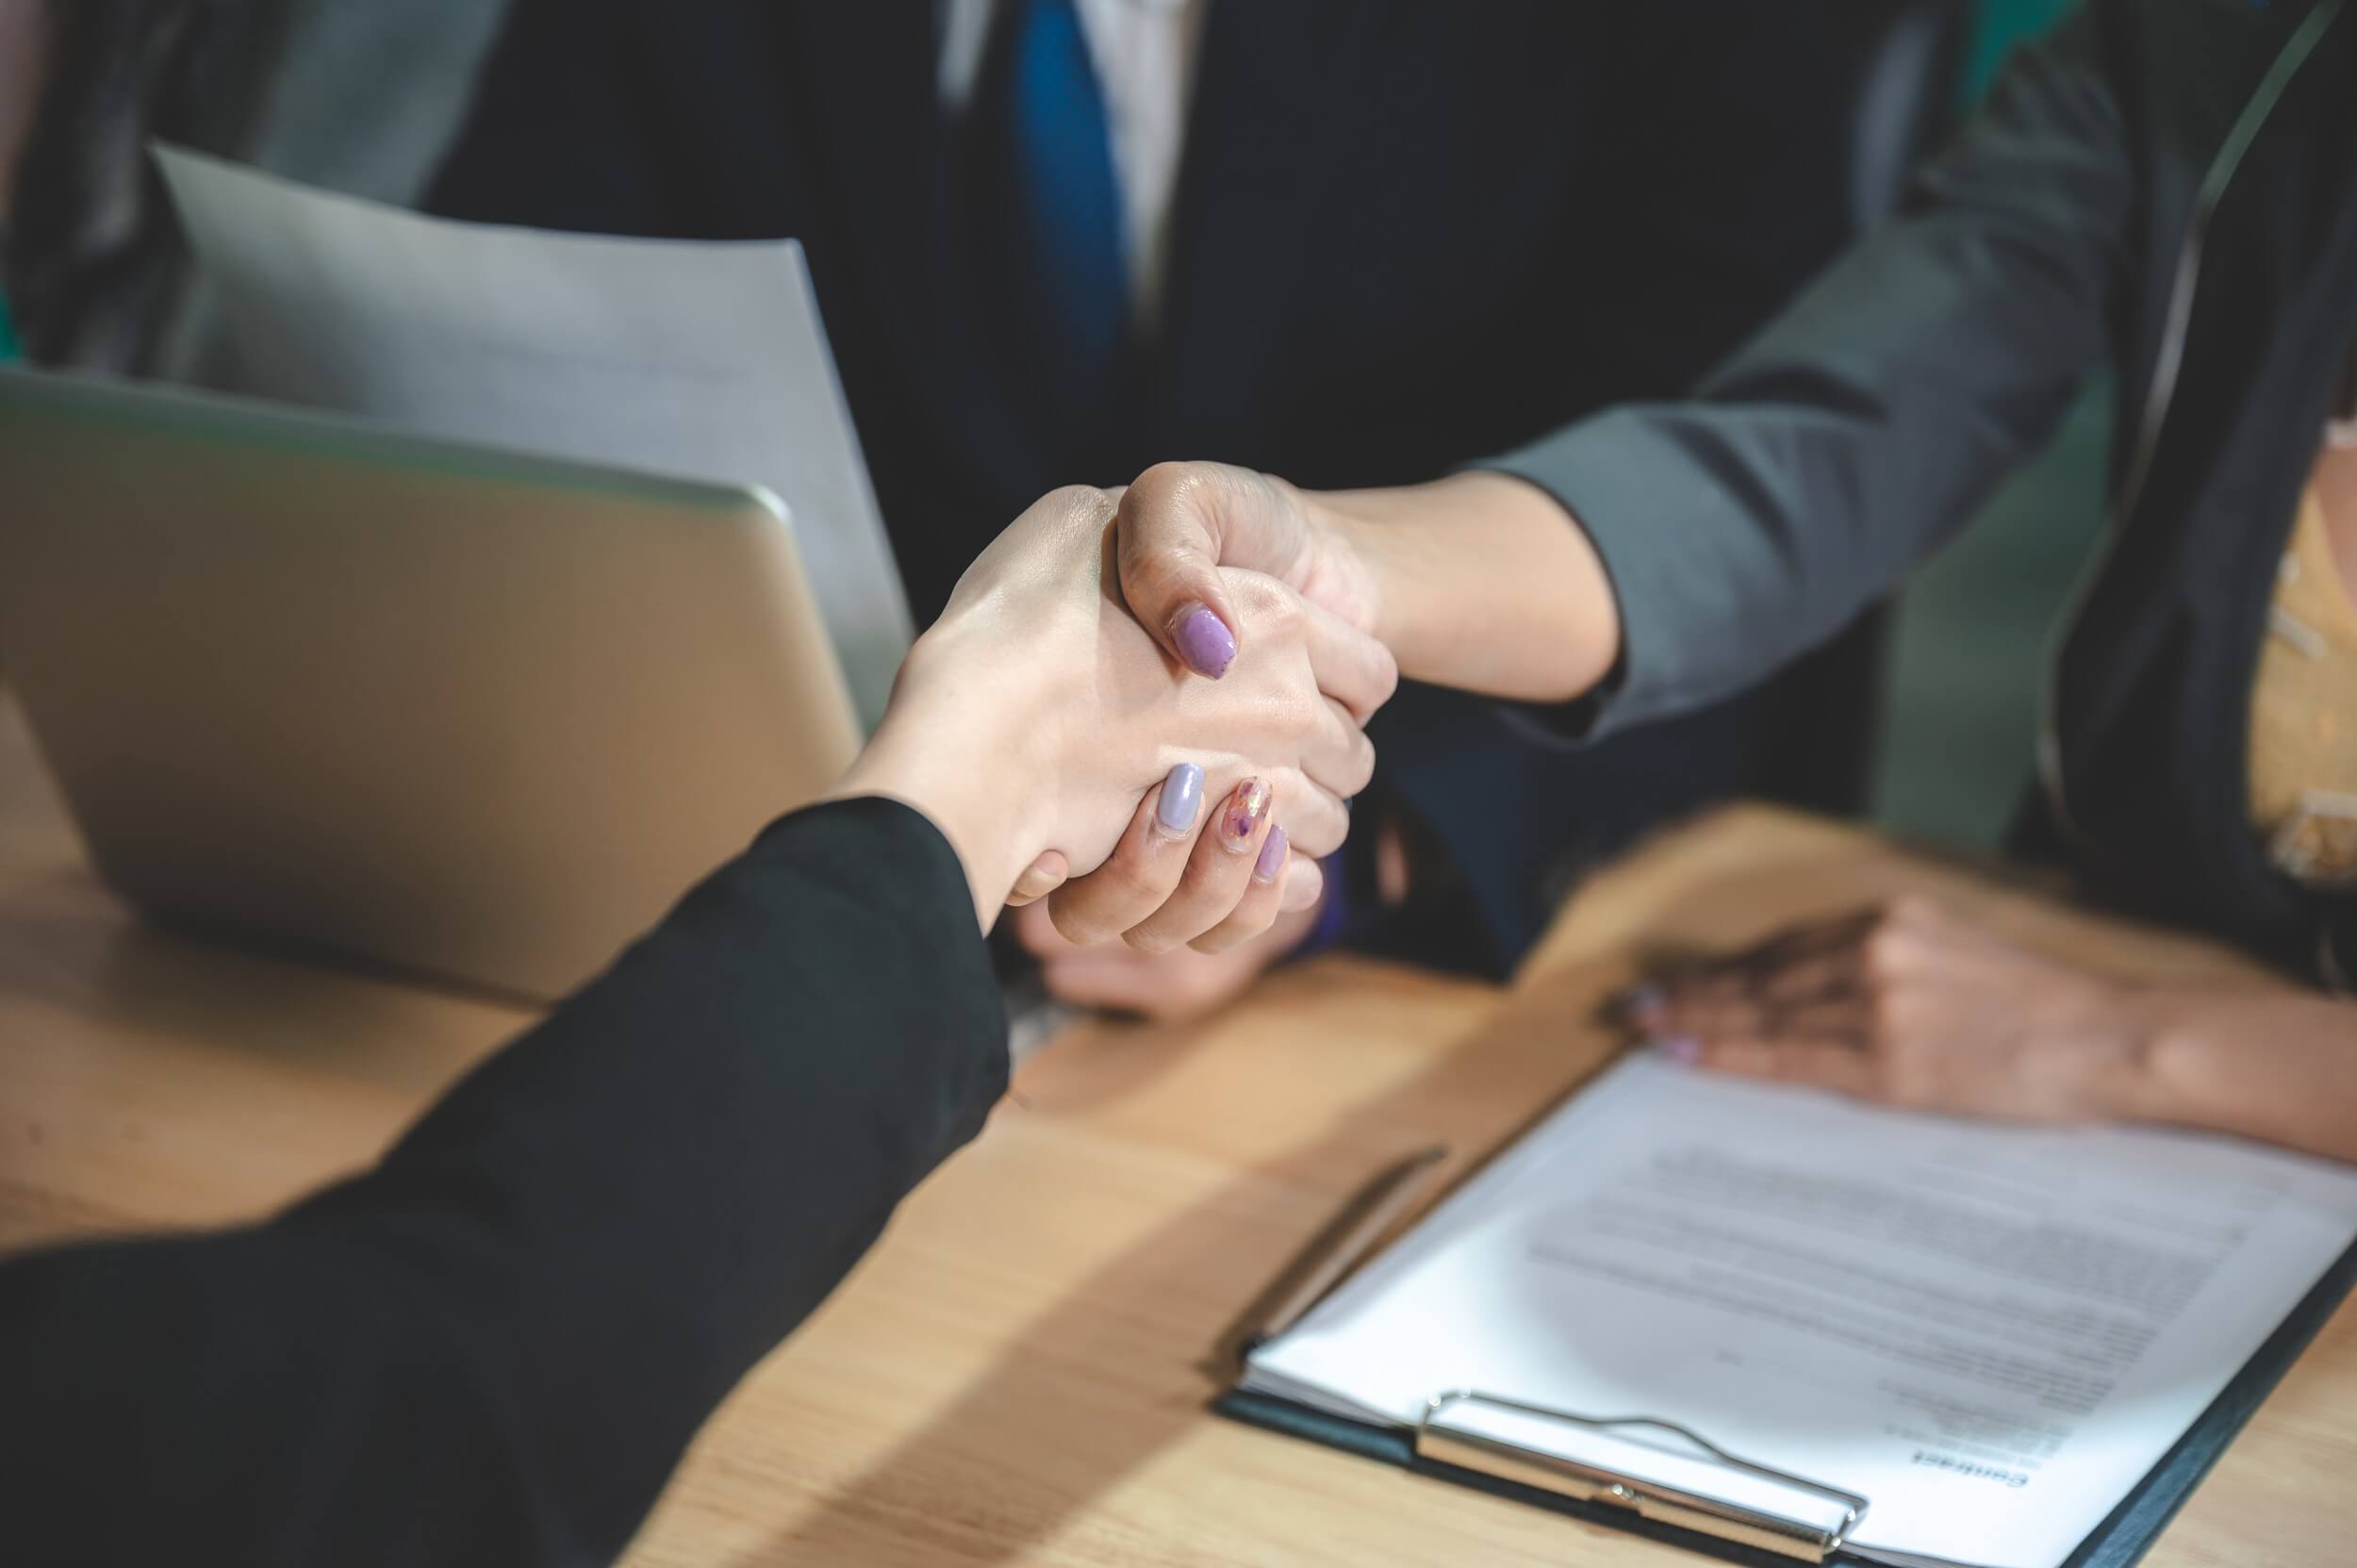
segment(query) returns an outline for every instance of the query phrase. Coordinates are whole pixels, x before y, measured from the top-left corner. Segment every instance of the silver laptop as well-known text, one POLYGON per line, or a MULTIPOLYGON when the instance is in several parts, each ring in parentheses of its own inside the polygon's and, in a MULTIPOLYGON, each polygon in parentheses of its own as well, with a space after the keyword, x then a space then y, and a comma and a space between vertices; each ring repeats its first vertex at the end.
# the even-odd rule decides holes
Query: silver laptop
POLYGON ((101 875, 148 911, 539 999, 560 995, 592 974, 774 817, 819 794, 855 752, 859 732, 781 505, 757 490, 677 482, 409 437, 352 421, 194 394, 13 371, 0 373, 0 677, 15 686, 101 875))

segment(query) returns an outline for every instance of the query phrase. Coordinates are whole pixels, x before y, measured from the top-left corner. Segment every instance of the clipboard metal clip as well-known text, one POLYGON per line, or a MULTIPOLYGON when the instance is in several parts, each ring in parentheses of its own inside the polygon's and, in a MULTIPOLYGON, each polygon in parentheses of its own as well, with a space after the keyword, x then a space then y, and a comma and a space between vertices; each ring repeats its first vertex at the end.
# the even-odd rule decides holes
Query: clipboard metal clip
POLYGON ((1458 1390, 1433 1396, 1413 1433, 1417 1458, 1589 1502, 1627 1509, 1644 1519, 1820 1564, 1840 1551, 1868 1510, 1870 1499, 1850 1492, 1740 1459, 1675 1423, 1643 1416, 1594 1417, 1541 1407, 1470 1390, 1458 1390), (1817 1518, 1795 1517, 1551 1453, 1448 1422, 1447 1416, 1470 1410, 1499 1411, 1607 1434, 1617 1428, 1649 1428, 1673 1434, 1717 1466, 1824 1504, 1817 1518))

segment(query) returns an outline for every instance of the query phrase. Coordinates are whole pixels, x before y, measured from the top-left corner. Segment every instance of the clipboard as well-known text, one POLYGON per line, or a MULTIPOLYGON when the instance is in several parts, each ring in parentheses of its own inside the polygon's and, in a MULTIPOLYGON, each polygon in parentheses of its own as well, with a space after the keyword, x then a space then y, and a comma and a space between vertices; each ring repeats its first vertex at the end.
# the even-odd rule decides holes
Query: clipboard
MULTIPOLYGON (((1654 1540, 1747 1568, 1788 1568, 1794 1561, 1881 1568, 1849 1550, 1849 1536, 1871 1512, 1872 1500, 1827 1480, 1792 1475, 1727 1452, 1684 1426, 1640 1414, 1600 1415, 1546 1409, 1478 1390, 1436 1390, 1419 1425, 1408 1428, 1360 1422, 1289 1399, 1230 1386, 1212 1401, 1212 1411, 1230 1419, 1654 1540), (1607 1470, 1457 1429, 1449 1415, 1481 1405, 1587 1429, 1649 1428, 1680 1438, 1687 1448, 1737 1474, 1769 1481, 1836 1510, 1832 1528, 1823 1518, 1734 1505, 1630 1472, 1607 1470)), ((2129 1568, 2144 1555, 2250 1418, 2357 1283, 2357 1244, 2341 1254, 2155 1466, 2063 1562, 2060 1568, 2129 1568)), ((1389 1168, 1356 1196, 1271 1291, 1247 1325, 1231 1337, 1222 1361, 1232 1378, 1251 1348, 1281 1334, 1377 1250, 1414 1204, 1446 1150, 1426 1150, 1389 1168)))

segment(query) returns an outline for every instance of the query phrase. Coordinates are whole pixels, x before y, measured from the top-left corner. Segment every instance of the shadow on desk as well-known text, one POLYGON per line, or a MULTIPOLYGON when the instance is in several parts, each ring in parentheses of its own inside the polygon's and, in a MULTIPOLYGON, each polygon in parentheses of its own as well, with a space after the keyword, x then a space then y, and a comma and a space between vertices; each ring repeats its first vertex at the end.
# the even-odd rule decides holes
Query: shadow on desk
MULTIPOLYGON (((1717 950, 1748 943, 1795 919, 1841 912, 1908 888, 1928 892, 2028 943, 2123 973, 2168 971, 2265 982, 2253 967, 2185 938, 2136 932, 2064 909, 2009 872, 1910 855, 1854 832, 1760 808, 1736 808, 1664 838, 1592 882, 1566 909, 1509 994, 1337 959, 1277 977, 1230 1016, 1188 1031, 1089 1027, 1047 1051, 1022 1074, 1009 1116, 1102 1119, 1120 1129, 1131 1101, 1159 1102, 1129 1118, 1140 1130, 1168 1124, 1182 1096, 1202 1098, 1201 1116, 1220 1114, 1215 1080, 1233 1097, 1251 1094, 1258 1054, 1272 1072, 1297 1074, 1308 1031, 1397 1041, 1422 1060, 1364 1099, 1335 1089, 1315 1104, 1335 1114, 1142 1233, 1015 1335, 990 1371, 851 1482, 832 1487, 793 1527, 739 1560, 738 1568, 882 1561, 994 1563, 1023 1560, 1070 1528, 1092 1532, 1080 1555, 1086 1561, 1261 1560, 1274 1548, 1216 1495, 1195 1495, 1177 1542, 1178 1521, 1105 1509, 1106 1494, 1202 1425, 1215 1385, 1202 1371, 1208 1352, 1332 1212, 1379 1168, 1424 1146, 1446 1143, 1450 1182, 1604 1065, 1625 1043, 1598 1015, 1607 999, 1635 977, 1635 954, 1659 944, 1717 950)), ((1557 1555, 1609 1534, 1575 1520, 1548 1520, 1557 1555)), ((1285 1440, 1254 1432, 1236 1437, 1247 1466, 1285 1440)), ((1348 1051, 1317 1053, 1306 1071, 1347 1071, 1348 1051)), ((1294 1081, 1266 1084, 1270 1098, 1300 1096, 1294 1081)), ((1407 1058, 1380 1051, 1386 1071, 1407 1058)))

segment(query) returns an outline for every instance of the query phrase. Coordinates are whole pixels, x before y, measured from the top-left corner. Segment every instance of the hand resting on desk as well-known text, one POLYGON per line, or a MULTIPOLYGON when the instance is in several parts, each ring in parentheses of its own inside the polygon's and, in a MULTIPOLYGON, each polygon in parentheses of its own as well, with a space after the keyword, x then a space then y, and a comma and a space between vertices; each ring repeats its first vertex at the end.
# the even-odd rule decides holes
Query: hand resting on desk
POLYGON ((2291 989, 2257 991, 2122 982, 2017 947, 1926 900, 1904 897, 1885 906, 1786 932, 1753 949, 1640 990, 1629 1004, 1631 1018, 1667 1055, 1708 1069, 1813 1085, 1920 1110, 2041 1122, 2145 1121, 2217 1129, 2345 1161, 2357 1158, 2357 1002, 2291 989))

